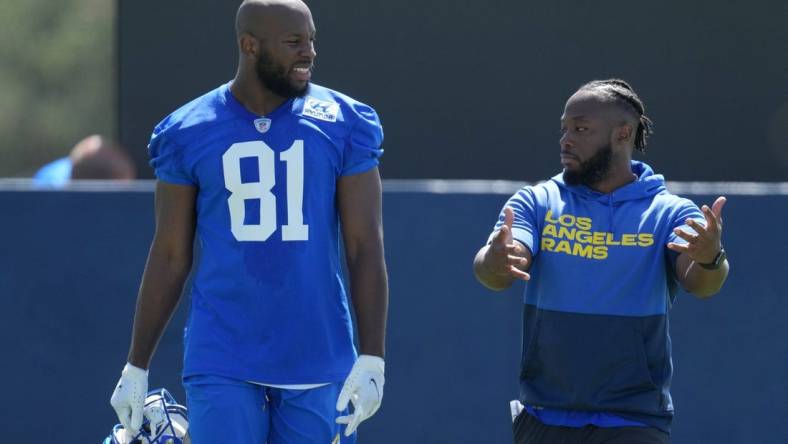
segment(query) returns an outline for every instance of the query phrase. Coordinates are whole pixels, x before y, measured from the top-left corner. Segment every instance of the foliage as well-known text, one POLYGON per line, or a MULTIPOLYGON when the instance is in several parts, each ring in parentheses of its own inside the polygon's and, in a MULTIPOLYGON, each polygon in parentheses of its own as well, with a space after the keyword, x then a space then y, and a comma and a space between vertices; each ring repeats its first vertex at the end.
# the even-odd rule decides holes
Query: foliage
POLYGON ((66 155, 74 144, 88 134, 99 133, 115 137, 115 96, 116 84, 114 19, 116 7, 114 0, 60 0, 53 2, 42 0, 13 1, 7 0, 0 2, 0 116, 0 176, 29 176, 42 164, 66 155))

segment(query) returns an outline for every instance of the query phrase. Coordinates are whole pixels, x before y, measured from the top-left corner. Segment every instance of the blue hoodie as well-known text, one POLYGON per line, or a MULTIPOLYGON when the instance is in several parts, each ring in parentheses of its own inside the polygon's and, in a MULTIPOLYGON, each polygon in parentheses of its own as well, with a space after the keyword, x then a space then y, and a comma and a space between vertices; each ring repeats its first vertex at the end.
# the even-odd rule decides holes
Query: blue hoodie
MULTIPOLYGON (((687 217, 706 222, 695 203, 668 193, 663 179, 644 163, 632 161, 632 170, 638 179, 606 195, 582 185, 575 186, 564 184, 562 173, 539 185, 523 187, 505 204, 514 210, 513 237, 531 249, 534 259, 530 270, 531 278, 525 287, 521 373, 521 401, 531 410, 587 415, 585 423, 605 426, 641 423, 669 432, 673 409, 669 388, 672 374, 671 343, 668 328, 668 310, 677 288, 674 270, 677 255, 665 247, 668 242, 684 242, 673 233, 675 227, 685 227, 687 217), (621 423, 595 423, 600 415, 626 419, 621 423)), ((499 229, 503 220, 503 211, 495 228, 499 229)), ((583 425, 571 421, 560 425, 583 425)))

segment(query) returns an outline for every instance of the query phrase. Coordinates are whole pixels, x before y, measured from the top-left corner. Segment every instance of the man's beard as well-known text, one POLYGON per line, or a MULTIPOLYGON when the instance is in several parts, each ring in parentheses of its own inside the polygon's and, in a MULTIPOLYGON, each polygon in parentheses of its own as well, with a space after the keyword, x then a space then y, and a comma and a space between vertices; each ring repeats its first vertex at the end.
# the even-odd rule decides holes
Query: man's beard
POLYGON ((598 183, 606 177, 611 167, 613 154, 612 151, 612 146, 609 142, 607 145, 601 148, 590 158, 580 163, 578 170, 572 171, 565 169, 563 173, 564 182, 569 185, 577 185, 582 184, 591 186, 598 183))
POLYGON ((291 84, 287 77, 287 69, 283 66, 275 64, 267 52, 262 52, 256 64, 256 70, 258 78, 269 90, 278 95, 285 98, 303 97, 307 93, 309 86, 308 82, 301 88, 295 86, 291 84))

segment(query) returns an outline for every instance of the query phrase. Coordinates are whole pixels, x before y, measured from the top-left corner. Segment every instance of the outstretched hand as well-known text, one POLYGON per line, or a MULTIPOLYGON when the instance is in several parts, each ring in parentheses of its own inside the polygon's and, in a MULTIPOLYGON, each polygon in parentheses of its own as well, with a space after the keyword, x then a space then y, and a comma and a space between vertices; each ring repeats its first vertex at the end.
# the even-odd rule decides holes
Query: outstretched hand
POLYGON ((686 244, 668 243, 668 248, 679 253, 686 253, 691 259, 697 263, 705 264, 713 262, 722 247, 721 240, 722 228, 723 226, 721 212, 726 202, 726 198, 721 196, 716 199, 711 208, 706 205, 701 206, 706 221, 705 226, 692 219, 687 219, 686 224, 694 230, 698 234, 694 234, 679 228, 674 229, 675 234, 686 241, 686 244))
POLYGON ((523 270, 529 262, 525 256, 525 247, 519 243, 514 242, 512 234, 512 226, 514 218, 513 208, 507 207, 504 210, 504 222, 500 229, 494 236, 485 255, 484 263, 488 270, 494 274, 502 276, 508 276, 519 279, 530 280, 530 275, 523 270))

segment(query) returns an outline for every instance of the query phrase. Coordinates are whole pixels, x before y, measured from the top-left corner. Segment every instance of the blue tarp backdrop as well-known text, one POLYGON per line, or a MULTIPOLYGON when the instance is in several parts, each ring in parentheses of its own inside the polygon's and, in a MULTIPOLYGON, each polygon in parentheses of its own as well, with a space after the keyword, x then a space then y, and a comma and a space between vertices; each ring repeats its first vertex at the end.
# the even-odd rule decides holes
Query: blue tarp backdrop
MULTIPOLYGON (((0 346, 7 353, 0 369, 5 407, 0 415, 0 427, 5 442, 30 442, 33 436, 69 443, 100 443, 116 421, 108 401, 127 353, 136 293, 153 230, 153 205, 151 192, 52 192, 4 191, 0 193, 2 248, 0 255, 0 310, 3 325, 0 346)), ((508 401, 517 396, 522 284, 502 293, 489 292, 476 282, 470 269, 473 255, 486 238, 506 195, 500 194, 443 194, 387 192, 384 197, 385 228, 391 292, 385 401, 379 413, 361 427, 360 444, 427 443, 510 443, 511 437, 508 401)), ((733 195, 726 206, 724 241, 732 262, 732 273, 724 290, 712 300, 700 301, 682 293, 671 313, 675 374, 673 391, 677 414, 674 424, 674 444, 716 443, 788 443, 784 420, 788 415, 788 324, 788 301, 782 284, 788 274, 788 235, 781 222, 788 219, 788 196, 733 195)), ((186 296, 169 327, 152 364, 150 387, 167 386, 180 401, 185 401, 179 378, 182 356, 180 340, 189 300, 186 296)), ((687 196, 699 203, 710 203, 715 196, 687 196)))

